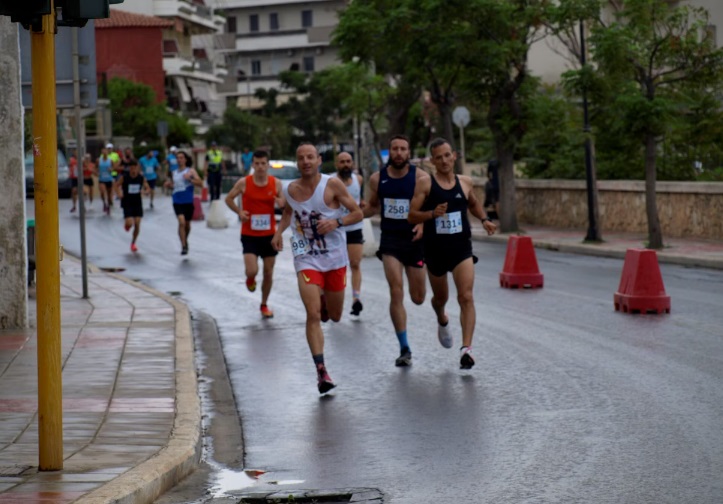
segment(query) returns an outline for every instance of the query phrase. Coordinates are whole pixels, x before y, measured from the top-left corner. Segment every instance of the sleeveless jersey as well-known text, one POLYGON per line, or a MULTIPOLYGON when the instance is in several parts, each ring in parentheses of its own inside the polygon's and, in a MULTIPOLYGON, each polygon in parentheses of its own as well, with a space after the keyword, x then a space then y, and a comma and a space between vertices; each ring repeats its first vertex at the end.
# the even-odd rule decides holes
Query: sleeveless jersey
POLYGON ((449 190, 443 189, 437 182, 434 176, 431 177, 431 186, 429 195, 422 206, 421 211, 433 210, 436 206, 442 203, 448 203, 447 212, 442 216, 425 221, 424 232, 425 246, 429 243, 439 247, 449 248, 458 243, 469 242, 471 235, 471 230, 468 215, 468 201, 465 195, 458 176, 455 175, 455 185, 449 190), (438 238, 444 237, 443 241, 438 238))
POLYGON ((135 205, 142 205, 141 193, 144 181, 144 176, 140 174, 135 177, 132 177, 128 174, 124 174, 122 187, 123 197, 122 201, 123 207, 131 207, 135 205))
POLYGON ((172 172, 173 180, 173 190, 172 199, 174 204, 192 204, 194 201, 194 186, 191 180, 185 180, 184 175, 192 169, 187 167, 183 170, 176 170, 172 172))
POLYGON ((276 178, 272 176, 268 176, 268 183, 264 186, 257 186, 254 181, 252 175, 246 176, 246 186, 242 198, 242 208, 250 213, 250 220, 242 223, 241 234, 247 236, 269 236, 274 234, 276 229, 276 223, 274 215, 274 210, 276 187, 276 178))
MULTIPOLYGON (((348 191, 357 204, 359 204, 361 200, 361 186, 359 182, 358 176, 356 174, 352 174, 351 178, 352 182, 349 186, 346 187, 348 191)), ((344 231, 353 231, 363 229, 363 220, 357 223, 345 226, 343 227, 344 231)), ((347 216, 350 212, 346 207, 342 206, 341 208, 342 212, 342 216, 347 216)))
POLYGON ((407 174, 401 178, 393 178, 389 177, 387 166, 380 171, 379 183, 377 191, 381 207, 381 230, 394 234, 411 235, 414 226, 407 221, 410 204, 413 197, 416 183, 416 166, 410 165, 407 174))
POLYGON ((324 235, 320 235, 317 231, 317 224, 320 219, 336 219, 341 217, 341 209, 331 209, 324 203, 324 194, 330 175, 321 174, 321 178, 312 196, 308 200, 301 202, 295 200, 289 195, 288 186, 283 189, 287 202, 293 210, 291 223, 292 233, 291 249, 294 256, 294 264, 297 272, 308 269, 324 272, 338 269, 347 265, 348 261, 346 245, 346 234, 343 228, 338 228, 324 235))
POLYGON ((112 168, 112 161, 110 157, 105 158, 99 157, 98 160, 99 178, 99 182, 113 182, 113 177, 111 172, 112 168))

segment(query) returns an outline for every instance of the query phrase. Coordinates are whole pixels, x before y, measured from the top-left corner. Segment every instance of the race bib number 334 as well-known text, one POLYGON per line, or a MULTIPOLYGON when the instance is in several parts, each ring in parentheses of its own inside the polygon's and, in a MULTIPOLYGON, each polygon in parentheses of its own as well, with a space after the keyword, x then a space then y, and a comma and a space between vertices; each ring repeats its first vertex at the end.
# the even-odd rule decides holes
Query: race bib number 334
POLYGON ((271 218, 270 214, 257 214, 251 216, 251 230, 265 231, 271 229, 271 218))
POLYGON ((410 203, 409 199, 402 199, 384 198, 384 214, 385 218, 404 220, 408 218, 410 203))

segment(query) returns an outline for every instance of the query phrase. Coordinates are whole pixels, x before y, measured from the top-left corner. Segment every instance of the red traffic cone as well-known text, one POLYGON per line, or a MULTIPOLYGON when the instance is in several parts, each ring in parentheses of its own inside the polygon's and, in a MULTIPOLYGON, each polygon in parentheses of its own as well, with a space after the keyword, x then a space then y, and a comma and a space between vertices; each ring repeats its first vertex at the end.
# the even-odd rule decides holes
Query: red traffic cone
POLYGON ((192 218, 193 221, 200 221, 204 220, 205 216, 201 206, 201 200, 199 196, 195 196, 193 201, 194 205, 194 212, 192 218))
POLYGON ((208 200, 208 190, 207 186, 204 185, 202 188, 201 193, 201 202, 207 202, 208 200))
POLYGON ((532 241, 530 237, 526 236, 510 236, 509 238, 504 266, 502 272, 500 272, 500 286, 506 288, 518 288, 522 287, 537 288, 543 288, 543 274, 540 273, 532 241))
POLYGON ((627 249, 618 291, 614 295, 614 306, 616 311, 621 311, 625 313, 670 313, 671 303, 670 297, 666 294, 655 251, 647 249, 627 249))

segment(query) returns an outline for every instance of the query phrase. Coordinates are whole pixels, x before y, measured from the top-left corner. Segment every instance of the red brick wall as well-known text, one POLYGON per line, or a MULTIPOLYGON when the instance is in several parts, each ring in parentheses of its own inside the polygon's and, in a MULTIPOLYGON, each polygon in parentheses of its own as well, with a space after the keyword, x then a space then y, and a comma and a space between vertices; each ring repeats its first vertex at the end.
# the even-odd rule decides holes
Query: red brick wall
POLYGON ((106 73, 108 81, 114 77, 121 77, 149 85, 154 89, 158 102, 165 100, 162 48, 162 29, 158 27, 145 28, 141 27, 113 28, 96 29, 96 65, 98 74, 106 73))

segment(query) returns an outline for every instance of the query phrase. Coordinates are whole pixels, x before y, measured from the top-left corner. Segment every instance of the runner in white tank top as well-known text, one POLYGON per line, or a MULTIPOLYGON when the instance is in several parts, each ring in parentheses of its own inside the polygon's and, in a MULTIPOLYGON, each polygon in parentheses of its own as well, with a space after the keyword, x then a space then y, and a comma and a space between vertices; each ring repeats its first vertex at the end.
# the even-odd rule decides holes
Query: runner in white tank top
POLYGON ((293 230, 291 243, 300 295, 307 314, 306 332, 307 339, 317 371, 318 389, 322 395, 335 387, 326 369, 323 356, 324 340, 321 322, 330 318, 336 322, 340 320, 344 301, 347 256, 345 232, 341 228, 361 221, 363 217, 362 211, 339 179, 318 173, 321 160, 315 147, 307 143, 297 147, 297 165, 302 177, 292 183, 283 191, 287 202, 272 242, 273 247, 277 250, 283 250, 283 232, 292 224, 293 230), (351 211, 341 218, 342 205, 351 211))
MULTIPOLYGON (((349 226, 345 226, 347 242, 347 250, 351 272, 352 288, 352 303, 350 315, 359 316, 363 308, 360 296, 362 277, 360 264, 363 254, 364 237, 363 232, 363 221, 349 226)), ((359 175, 352 172, 353 160, 349 153, 343 152, 338 154, 336 161, 337 176, 345 185, 350 194, 363 210, 367 204, 361 198, 361 193, 363 178, 359 175)), ((343 207, 343 212, 348 213, 347 209, 343 207)))

